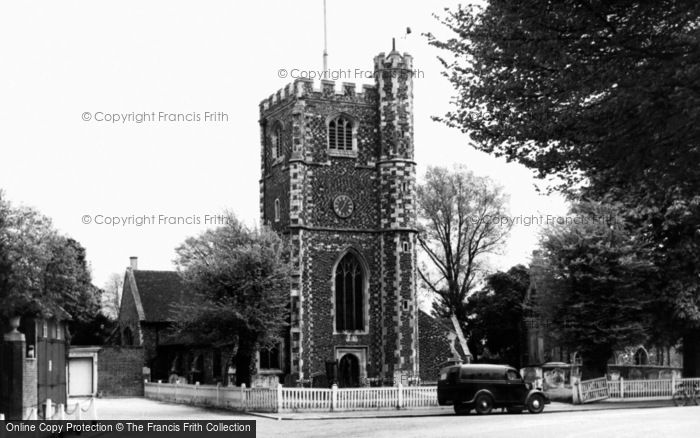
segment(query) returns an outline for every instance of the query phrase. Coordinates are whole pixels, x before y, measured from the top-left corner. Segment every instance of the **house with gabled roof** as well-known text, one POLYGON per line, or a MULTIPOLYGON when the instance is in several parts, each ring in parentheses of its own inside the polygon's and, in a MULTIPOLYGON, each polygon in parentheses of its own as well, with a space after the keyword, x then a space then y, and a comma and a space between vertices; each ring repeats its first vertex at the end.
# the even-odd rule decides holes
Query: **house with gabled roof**
POLYGON ((207 383, 227 383, 231 350, 231 342, 222 341, 219 345, 197 345, 182 338, 174 336, 172 311, 173 307, 187 299, 189 291, 177 271, 139 270, 137 257, 131 257, 130 264, 125 273, 123 290, 118 322, 120 345, 125 346, 143 346, 143 365, 148 369, 152 381, 179 381, 207 383))

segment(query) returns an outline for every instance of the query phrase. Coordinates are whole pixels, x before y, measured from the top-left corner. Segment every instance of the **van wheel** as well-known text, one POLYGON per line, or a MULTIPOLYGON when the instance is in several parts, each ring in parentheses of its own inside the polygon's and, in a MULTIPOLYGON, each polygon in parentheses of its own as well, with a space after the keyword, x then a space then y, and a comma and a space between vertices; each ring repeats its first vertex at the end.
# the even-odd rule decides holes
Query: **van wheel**
POLYGON ((543 396, 539 394, 534 394, 528 399, 527 404, 527 408, 530 413, 537 414, 542 412, 544 408, 545 402, 543 396))
POLYGON ((460 403, 456 403, 455 402, 454 407, 455 414, 460 415, 466 415, 469 413, 470 409, 466 404, 460 403))
POLYGON ((490 413, 493 407, 493 400, 489 395, 485 394, 480 394, 475 401, 475 410, 478 414, 482 415, 490 413))
POLYGON ((523 410, 523 408, 517 407, 510 407, 506 408, 507 412, 511 414, 521 414, 523 410))

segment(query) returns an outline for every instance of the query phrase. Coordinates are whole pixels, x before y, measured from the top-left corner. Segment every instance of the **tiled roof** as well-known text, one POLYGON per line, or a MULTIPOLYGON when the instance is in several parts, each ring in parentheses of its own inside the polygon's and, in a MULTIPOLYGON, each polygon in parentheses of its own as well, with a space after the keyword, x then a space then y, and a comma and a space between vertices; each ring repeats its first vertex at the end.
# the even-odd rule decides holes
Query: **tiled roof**
POLYGON ((429 325, 442 328, 444 331, 454 332, 454 328, 446 322, 431 315, 427 312, 419 308, 419 319, 424 321, 422 323, 429 325))
POLYGON ((170 313, 172 304, 181 303, 188 295, 186 287, 179 274, 175 271, 162 271, 134 270, 133 273, 143 309, 145 322, 164 322, 171 321, 170 313))
MULTIPOLYGON (((456 336, 456 333, 451 321, 440 318, 436 318, 419 308, 419 325, 428 328, 432 331, 437 329, 452 333, 456 336)), ((454 345, 458 352, 463 358, 467 358, 465 352, 458 339, 457 339, 454 345)))

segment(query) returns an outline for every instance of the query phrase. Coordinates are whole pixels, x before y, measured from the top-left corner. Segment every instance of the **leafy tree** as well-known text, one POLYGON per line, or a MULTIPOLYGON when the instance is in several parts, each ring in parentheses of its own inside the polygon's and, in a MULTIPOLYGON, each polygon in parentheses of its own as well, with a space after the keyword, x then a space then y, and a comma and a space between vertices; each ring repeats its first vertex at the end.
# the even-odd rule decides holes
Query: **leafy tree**
POLYGON ((698 174, 688 163, 699 161, 700 152, 697 148, 700 126, 696 123, 699 114, 700 78, 698 71, 700 60, 700 4, 695 1, 563 1, 559 2, 491 0, 484 7, 468 6, 449 12, 443 23, 458 35, 444 41, 432 37, 429 42, 454 54, 454 62, 444 61, 447 76, 457 90, 456 109, 442 120, 469 133, 480 149, 519 161, 545 175, 558 175, 573 183, 591 177, 595 184, 628 185, 666 178, 680 179, 698 174))
MULTIPOLYGON (((625 220, 641 240, 655 242, 649 257, 660 270, 657 298, 657 336, 670 343, 682 335, 690 336, 700 327, 700 233, 696 232, 700 214, 700 167, 693 164, 700 161, 700 41, 700 3, 693 0, 626 1, 564 1, 560 2, 489 0, 484 7, 466 6, 448 12, 442 21, 456 35, 443 41, 430 36, 430 43, 453 56, 443 59, 445 73, 457 92, 454 110, 440 119, 470 134, 478 149, 519 162, 535 170, 539 176, 560 181, 558 187, 577 199, 591 199, 624 206, 625 220)), ((686 353, 694 348, 693 342, 685 344, 686 353)), ((700 362, 693 372, 700 374, 700 362)))
POLYGON ((116 328, 117 324, 116 320, 113 320, 99 312, 91 318, 79 323, 72 323, 71 336, 71 345, 105 345, 116 328))
POLYGON ((419 244, 429 263, 419 269, 420 276, 429 289, 436 294, 437 298, 433 305, 438 316, 449 317, 454 313, 463 326, 467 323, 466 299, 483 273, 483 264, 485 256, 498 250, 510 230, 509 222, 505 220, 507 199, 501 187, 497 186, 488 178, 477 176, 463 166, 456 166, 453 170, 437 167, 428 168, 424 183, 417 187, 417 199, 420 231, 419 244))
MULTIPOLYGON (((5 298, 9 291, 12 265, 10 259, 10 249, 8 229, 9 227, 10 205, 4 198, 4 192, 0 189, 0 297, 5 298)), ((0 323, 4 315, 0 314, 0 323)))
POLYGON ((53 243, 57 237, 51 226, 49 219, 30 209, 24 208, 14 208, 10 207, 5 219, 6 225, 2 230, 6 253, 5 257, 9 263, 9 272, 2 292, 2 301, 5 305, 0 310, 4 318, 26 314, 46 316, 52 316, 61 312, 58 296, 50 290, 45 288, 46 268, 53 255, 53 243))
POLYGON ((537 302, 539 313, 550 324, 559 343, 582 354, 584 378, 599 377, 605 373, 607 363, 615 349, 645 341, 650 320, 649 314, 657 271, 648 260, 648 246, 629 232, 624 222, 618 219, 612 207, 589 203, 575 206, 569 222, 549 227, 542 237, 540 256, 532 261, 537 283, 537 302))
POLYGON ((481 359, 487 359, 493 362, 501 362, 516 366, 520 365, 523 316, 523 304, 530 282, 530 276, 528 268, 522 265, 517 265, 504 272, 500 271, 486 277, 483 289, 469 296, 467 303, 470 350, 481 359))
POLYGON ((68 317, 74 324, 86 322, 98 313, 99 291, 91 285, 91 277, 85 257, 85 249, 76 241, 58 234, 47 217, 30 208, 14 208, 6 201, 0 199, 0 299, 4 305, 0 309, 0 318, 7 319, 15 315, 25 315, 47 317, 68 317))
POLYGON ((178 331, 182 336, 193 337, 199 342, 237 341, 236 367, 238 384, 250 384, 250 370, 256 348, 271 345, 279 340, 283 327, 287 325, 290 279, 289 247, 278 235, 267 229, 253 230, 245 226, 230 214, 227 224, 218 228, 206 231, 197 237, 187 239, 177 250, 177 266, 184 279, 191 287, 194 293, 190 300, 178 305, 173 309, 178 331))
POLYGON ((56 235, 51 247, 51 256, 45 268, 45 289, 61 298, 59 304, 71 317, 71 325, 81 324, 93 320, 100 312, 101 290, 92 285, 90 272, 87 263, 85 249, 74 239, 56 235))

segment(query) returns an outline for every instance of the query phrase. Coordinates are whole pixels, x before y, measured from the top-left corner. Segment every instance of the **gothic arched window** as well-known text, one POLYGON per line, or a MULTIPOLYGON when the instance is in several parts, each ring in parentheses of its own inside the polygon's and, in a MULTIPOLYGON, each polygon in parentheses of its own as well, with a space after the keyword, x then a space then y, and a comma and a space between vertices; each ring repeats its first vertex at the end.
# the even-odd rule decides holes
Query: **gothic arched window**
POLYGON ((279 347, 275 346, 270 348, 261 348, 259 351, 259 369, 281 369, 280 362, 280 352, 279 347))
POLYGON ((335 315, 336 331, 352 331, 364 329, 364 271, 357 257, 353 253, 348 253, 341 259, 336 268, 334 282, 335 280, 335 315))
POLYGON ((129 346, 134 345, 134 338, 131 330, 128 326, 124 329, 123 336, 123 345, 129 346))
POLYGON ((353 136, 353 124, 346 116, 338 116, 330 121, 328 125, 328 141, 329 149, 336 151, 353 151, 353 144, 352 140, 353 136))
POLYGON ((647 365, 648 363, 648 355, 645 349, 640 347, 641 348, 638 348, 634 355, 633 360, 634 358, 634 365, 647 365))

